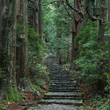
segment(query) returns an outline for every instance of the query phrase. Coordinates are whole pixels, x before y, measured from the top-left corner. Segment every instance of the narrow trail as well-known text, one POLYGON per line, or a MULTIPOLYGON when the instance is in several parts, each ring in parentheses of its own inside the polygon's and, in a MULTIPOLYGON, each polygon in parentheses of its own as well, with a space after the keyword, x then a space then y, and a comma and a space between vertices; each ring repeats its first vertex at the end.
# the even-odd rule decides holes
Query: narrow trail
POLYGON ((76 82, 71 76, 67 70, 64 70, 63 66, 62 65, 58 65, 55 59, 55 56, 49 56, 46 63, 51 73, 51 85, 48 93, 46 93, 43 99, 39 102, 38 106, 30 108, 29 110, 82 110, 82 103, 79 90, 78 89, 76 85, 76 82))

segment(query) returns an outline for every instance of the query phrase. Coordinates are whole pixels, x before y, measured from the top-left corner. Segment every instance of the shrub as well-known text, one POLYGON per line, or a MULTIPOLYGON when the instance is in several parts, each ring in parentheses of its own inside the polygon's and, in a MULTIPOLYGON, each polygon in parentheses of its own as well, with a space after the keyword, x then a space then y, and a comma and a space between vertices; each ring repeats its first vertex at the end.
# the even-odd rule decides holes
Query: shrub
POLYGON ((102 45, 98 43, 97 39, 98 39, 97 33, 97 29, 91 24, 91 21, 89 21, 87 26, 86 26, 85 30, 82 30, 80 34, 76 37, 75 42, 76 40, 76 45, 79 51, 78 52, 78 58, 75 62, 76 65, 78 70, 76 76, 79 81, 80 82, 85 83, 87 87, 89 92, 91 91, 92 95, 93 93, 104 94, 104 88, 105 88, 107 84, 106 79, 107 79, 105 75, 103 74, 106 72, 108 72, 108 59, 107 42, 103 47, 102 45))

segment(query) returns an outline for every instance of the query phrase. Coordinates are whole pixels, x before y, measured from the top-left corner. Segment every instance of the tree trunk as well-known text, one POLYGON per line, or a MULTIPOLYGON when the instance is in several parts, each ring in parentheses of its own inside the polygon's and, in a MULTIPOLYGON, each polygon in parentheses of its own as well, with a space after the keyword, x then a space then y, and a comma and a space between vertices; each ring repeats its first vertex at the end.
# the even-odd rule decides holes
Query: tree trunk
POLYGON ((0 7, 3 7, 0 10, 0 55, 2 52, 2 54, 4 58, 3 60, 2 58, 2 62, 0 61, 3 65, 3 66, 5 69, 5 73, 9 73, 7 74, 3 74, 6 76, 2 78, 1 94, 1 98, 5 98, 3 97, 6 96, 7 100, 17 100, 15 101, 20 100, 17 89, 16 82, 16 9, 17 3, 16 5, 16 0, 12 1, 8 0, 1 0, 0 3, 1 6, 0 7), (10 97, 13 95, 15 97, 10 97))
POLYGON ((108 43, 109 55, 109 74, 110 72, 110 1, 108 0, 108 43))
POLYGON ((99 42, 104 43, 105 39, 104 37, 105 29, 105 21, 106 11, 106 7, 105 0, 100 0, 100 16, 101 20, 99 22, 99 42))
POLYGON ((39 0, 39 8, 38 19, 39 29, 39 33, 41 40, 42 38, 42 0, 39 0))
POLYGON ((0 0, 0 50, 1 48, 4 52, 6 50, 7 52, 7 41, 6 30, 7 32, 6 24, 8 17, 7 19, 8 15, 7 17, 8 9, 7 2, 2 0, 0 0))
MULTIPOLYGON (((71 65, 70 69, 72 70, 75 69, 75 65, 74 62, 76 58, 76 52, 75 41, 74 43, 75 39, 75 38, 79 32, 80 22, 80 17, 78 13, 79 12, 74 12, 73 26, 72 29, 73 30, 72 33, 72 48, 71 61, 71 65)), ((80 9, 81 7, 80 8, 81 2, 81 0, 74 0, 74 8, 77 9, 82 10, 80 9)))
POLYGON ((34 15, 33 23, 33 27, 38 34, 38 0, 35 0, 35 3, 33 4, 34 6, 34 14, 33 17, 34 15))
MULTIPOLYGON (((7 13, 8 13, 7 9, 8 9, 6 2, 5 0, 5 2, 2 0, 0 0, 0 69, 1 69, 7 73, 8 69, 8 67, 5 59, 7 59, 8 53, 8 48, 7 50, 8 46, 7 44, 8 42, 8 36, 6 36, 7 30, 7 25, 6 25, 8 18, 7 13)), ((0 98, 3 99, 6 94, 7 88, 7 84, 4 80, 4 78, 5 80, 7 75, 7 74, 1 73, 0 74, 5 75, 6 75, 5 77, 1 78, 0 79, 0 87, 1 91, 0 94, 0 98)))
POLYGON ((29 3, 28 8, 29 13, 28 17, 28 21, 30 22, 28 22, 29 26, 35 30, 35 32, 39 33, 38 22, 38 13, 39 1, 37 0, 33 0, 35 1, 27 2, 29 3))
MULTIPOLYGON (((110 0, 108 0, 108 54, 109 54, 109 76, 110 76, 110 0)), ((109 89, 109 94, 110 94, 110 89, 109 89)), ((109 83, 109 87, 110 87, 110 83, 109 83)), ((110 100, 109 100, 109 104, 110 104, 110 100)), ((108 80, 110 80, 110 77, 109 78, 108 80)), ((109 81, 108 82, 109 82, 109 81)))
POLYGON ((7 22, 10 23, 11 23, 11 27, 10 24, 8 26, 8 28, 10 28, 9 36, 8 40, 9 38, 8 45, 8 55, 11 57, 9 57, 10 59, 8 69, 9 74, 8 85, 9 85, 8 88, 8 92, 6 98, 11 101, 12 100, 16 100, 16 101, 20 100, 20 98, 18 94, 16 83, 16 10, 17 2, 15 1, 10 1, 10 8, 8 9, 12 9, 8 11, 11 12, 11 16, 10 14, 11 18, 10 21, 7 22), (15 97, 10 98, 11 95, 14 95, 15 97))
POLYGON ((18 2, 18 9, 17 7, 18 15, 17 20, 18 26, 18 30, 19 28, 21 29, 19 34, 17 36, 17 56, 16 61, 17 59, 16 63, 17 61, 17 84, 20 88, 29 89, 29 75, 28 60, 28 47, 27 32, 27 23, 28 25, 27 18, 27 0, 21 0, 19 1, 20 0, 16 1, 18 2))
MULTIPOLYGON (((86 25, 88 20, 88 14, 86 13, 84 15, 83 23, 83 27, 84 29, 86 25)), ((86 12, 86 8, 89 8, 90 1, 86 0, 85 1, 85 12, 86 12)))

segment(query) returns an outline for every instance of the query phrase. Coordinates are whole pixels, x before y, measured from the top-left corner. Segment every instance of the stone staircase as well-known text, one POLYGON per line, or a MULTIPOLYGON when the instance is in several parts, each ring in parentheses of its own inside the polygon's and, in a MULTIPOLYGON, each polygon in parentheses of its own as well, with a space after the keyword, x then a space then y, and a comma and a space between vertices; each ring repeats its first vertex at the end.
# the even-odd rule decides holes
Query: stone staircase
POLYGON ((46 63, 51 73, 51 85, 48 93, 45 94, 43 99, 39 102, 38 107, 35 109, 32 110, 82 110, 82 105, 81 94, 78 88, 77 87, 76 82, 73 78, 66 69, 65 71, 63 67, 63 66, 56 64, 55 60, 55 56, 49 56, 46 63))

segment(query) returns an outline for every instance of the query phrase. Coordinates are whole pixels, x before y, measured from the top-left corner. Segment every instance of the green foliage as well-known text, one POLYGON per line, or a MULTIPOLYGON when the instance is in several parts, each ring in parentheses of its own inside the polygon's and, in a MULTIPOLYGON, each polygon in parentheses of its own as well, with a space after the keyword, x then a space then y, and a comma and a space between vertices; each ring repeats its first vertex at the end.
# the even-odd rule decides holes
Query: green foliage
POLYGON ((5 105, 1 104, 0 105, 0 110, 6 110, 7 108, 5 105))
POLYGON ((29 49, 34 49, 31 51, 34 51, 38 53, 39 53, 40 48, 41 48, 40 44, 41 40, 39 37, 39 36, 35 31, 33 28, 28 27, 28 37, 29 45, 29 49))
POLYGON ((16 29, 16 33, 17 35, 24 34, 27 32, 24 30, 24 26, 20 24, 18 25, 17 25, 16 29))
POLYGON ((40 78, 36 80, 36 84, 38 84, 34 87, 39 91, 43 90, 41 89, 46 89, 46 85, 45 87, 46 83, 47 82, 45 82, 41 79, 40 78))
POLYGON ((94 26, 93 26, 91 21, 89 21, 88 24, 85 29, 81 31, 79 35, 75 39, 77 47, 79 51, 78 52, 78 58, 75 62, 79 71, 77 72, 77 76, 76 76, 79 81, 86 84, 88 91, 92 91, 92 95, 94 93, 103 94, 104 92, 104 88, 105 88, 107 84, 106 82, 106 78, 104 74, 106 72, 108 72, 108 56, 107 45, 101 46, 102 45, 98 45, 97 39, 98 39, 96 32, 97 31, 94 26))
POLYGON ((34 85, 33 85, 36 90, 40 92, 39 94, 44 92, 44 89, 48 88, 46 86, 47 83, 49 83, 49 76, 46 66, 40 64, 36 64, 35 67, 34 65, 32 69, 31 67, 31 74, 32 82, 34 82, 34 85))
POLYGON ((87 54, 89 49, 90 50, 92 51, 93 50, 97 50, 98 48, 98 30, 95 26, 94 28, 92 21, 88 20, 87 27, 86 25, 85 29, 81 29, 80 33, 79 33, 75 39, 75 43, 77 48, 78 48, 78 51, 79 57, 82 56, 84 56, 86 52, 87 54))
POLYGON ((43 88, 44 89, 48 88, 46 86, 46 81, 43 81, 47 79, 48 81, 48 75, 46 69, 46 65, 45 67, 44 62, 47 52, 48 52, 45 42, 44 43, 40 37, 40 35, 36 33, 36 32, 32 27, 31 29, 29 25, 28 27, 28 37, 29 53, 29 66, 31 75, 30 76, 33 84, 32 85, 32 86, 35 90, 36 91, 38 92, 38 95, 40 95, 40 93, 44 92, 43 88))
POLYGON ((45 87, 46 82, 48 82, 49 81, 49 74, 48 74, 47 67, 43 65, 40 64, 37 64, 33 68, 31 68, 31 75, 33 77, 33 80, 36 82, 37 86, 39 86, 40 88, 44 88, 44 89, 47 88, 45 87), (46 80, 44 81, 44 80, 46 80), (47 81, 45 82, 45 81, 47 81), (37 79, 37 80, 36 80, 37 79))
POLYGON ((10 88, 6 96, 6 100, 9 102, 10 101, 21 101, 21 98, 16 88, 12 89, 13 88, 10 88))
POLYGON ((26 97, 23 89, 19 89, 19 95, 24 99, 26 99, 26 97))
POLYGON ((36 77, 39 77, 48 79, 47 74, 48 76, 48 72, 46 71, 47 69, 47 67, 43 65, 39 64, 37 64, 36 67, 36 72, 40 74, 36 74, 36 77))
POLYGON ((24 25, 19 24, 18 26, 17 24, 16 30, 17 38, 16 47, 18 47, 22 46, 23 42, 23 41, 26 37, 22 34, 26 34, 27 31, 24 29, 24 25))
POLYGON ((98 95, 94 96, 96 97, 91 97, 93 98, 89 100, 90 104, 90 106, 89 107, 85 107, 85 109, 83 110, 90 110, 94 108, 96 108, 96 110, 109 110, 110 106, 110 103, 109 96, 107 96, 103 98, 102 96, 98 95))
POLYGON ((47 47, 44 45, 46 45, 45 42, 43 42, 39 37, 41 36, 37 34, 33 28, 28 27, 28 38, 29 52, 30 65, 38 64, 39 63, 43 63, 44 57, 44 56, 46 53, 47 51, 48 53, 47 47))
POLYGON ((109 110, 110 108, 110 99, 106 99, 108 100, 104 103, 105 104, 101 103, 100 107, 97 108, 97 110, 109 110))
POLYGON ((109 110, 110 106, 110 102, 109 99, 103 104, 102 102, 101 105, 98 109, 97 107, 97 110, 109 110))
MULTIPOLYGON (((60 4, 59 2, 59 7, 57 3, 48 5, 48 7, 43 7, 43 10, 45 10, 43 13, 43 32, 44 36, 48 37, 49 40, 48 45, 48 46, 51 51, 49 52, 54 52, 54 54, 58 53, 59 51, 59 55, 60 54, 62 58, 62 62, 65 63, 67 63, 67 53, 69 53, 70 55, 71 49, 71 39, 72 33, 70 33, 71 28, 72 26, 72 22, 70 21, 72 21, 70 17, 67 17, 67 13, 62 3, 60 4)), ((43 4, 45 4, 50 1, 49 0, 45 1, 44 1, 45 3, 43 4)), ((72 3, 72 1, 69 2, 72 3)), ((68 7, 67 8, 68 10, 68 7)))

